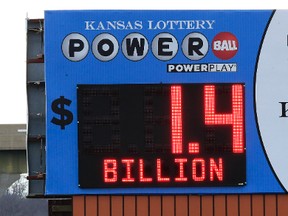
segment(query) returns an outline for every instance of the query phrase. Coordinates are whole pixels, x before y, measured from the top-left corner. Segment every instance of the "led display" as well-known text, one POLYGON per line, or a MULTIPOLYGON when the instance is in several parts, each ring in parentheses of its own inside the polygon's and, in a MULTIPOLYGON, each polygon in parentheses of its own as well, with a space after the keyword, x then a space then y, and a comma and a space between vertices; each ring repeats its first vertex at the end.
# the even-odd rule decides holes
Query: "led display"
POLYGON ((188 187, 211 186, 242 186, 246 184, 246 147, 245 143, 244 84, 240 83, 190 84, 149 84, 77 85, 78 120, 78 167, 79 187, 86 188, 122 188, 153 187, 176 187, 183 186, 188 187))

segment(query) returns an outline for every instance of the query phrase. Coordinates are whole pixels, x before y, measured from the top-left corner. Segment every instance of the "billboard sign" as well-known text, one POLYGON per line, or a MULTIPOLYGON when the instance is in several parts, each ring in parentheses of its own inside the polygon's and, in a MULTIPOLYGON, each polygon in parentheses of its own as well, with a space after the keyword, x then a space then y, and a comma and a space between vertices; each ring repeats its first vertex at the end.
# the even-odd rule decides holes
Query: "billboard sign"
POLYGON ((285 140, 285 131, 288 108, 285 92, 286 88, 283 69, 287 66, 287 38, 288 32, 287 25, 288 11, 263 11, 45 11, 45 71, 47 103, 47 162, 46 195, 69 194, 125 194, 256 193, 285 192, 288 185, 285 162, 286 153, 285 140))

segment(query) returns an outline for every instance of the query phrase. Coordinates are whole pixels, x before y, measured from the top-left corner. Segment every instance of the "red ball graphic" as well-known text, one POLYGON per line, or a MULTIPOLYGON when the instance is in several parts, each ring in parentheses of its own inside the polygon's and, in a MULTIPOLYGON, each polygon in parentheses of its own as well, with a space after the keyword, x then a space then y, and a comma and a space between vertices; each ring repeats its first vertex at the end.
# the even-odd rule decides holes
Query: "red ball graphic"
POLYGON ((238 50, 239 46, 238 40, 236 37, 236 36, 229 32, 221 32, 215 36, 212 42, 212 50, 215 56, 220 59, 225 60, 231 59, 231 58, 235 56, 238 50))

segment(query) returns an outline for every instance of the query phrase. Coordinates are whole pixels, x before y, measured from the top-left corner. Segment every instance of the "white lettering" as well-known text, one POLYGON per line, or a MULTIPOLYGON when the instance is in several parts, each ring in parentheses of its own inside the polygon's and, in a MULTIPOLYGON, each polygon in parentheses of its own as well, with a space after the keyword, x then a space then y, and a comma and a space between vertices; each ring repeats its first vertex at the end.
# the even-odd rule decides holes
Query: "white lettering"
POLYGON ((203 29, 213 29, 213 25, 215 22, 215 20, 165 20, 167 21, 162 20, 156 21, 152 20, 148 20, 148 29, 151 30, 162 30, 166 29, 171 30, 181 30, 185 29, 187 30, 196 29, 194 30, 203 29))
POLYGON ((94 26, 92 25, 96 22, 94 21, 85 21, 85 30, 95 30, 94 26))
POLYGON ((207 64, 168 64, 167 67, 167 72, 171 73, 172 72, 182 73, 185 72, 236 72, 237 70, 237 64, 235 63, 227 64, 215 63, 211 63, 207 64))

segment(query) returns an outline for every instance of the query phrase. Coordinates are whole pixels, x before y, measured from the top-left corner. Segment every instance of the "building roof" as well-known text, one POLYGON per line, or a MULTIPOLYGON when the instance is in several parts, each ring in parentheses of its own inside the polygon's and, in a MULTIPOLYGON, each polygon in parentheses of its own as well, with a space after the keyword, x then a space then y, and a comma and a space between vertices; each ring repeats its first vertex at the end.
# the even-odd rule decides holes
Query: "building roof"
POLYGON ((0 150, 25 150, 26 148, 26 125, 24 124, 0 124, 0 150))

